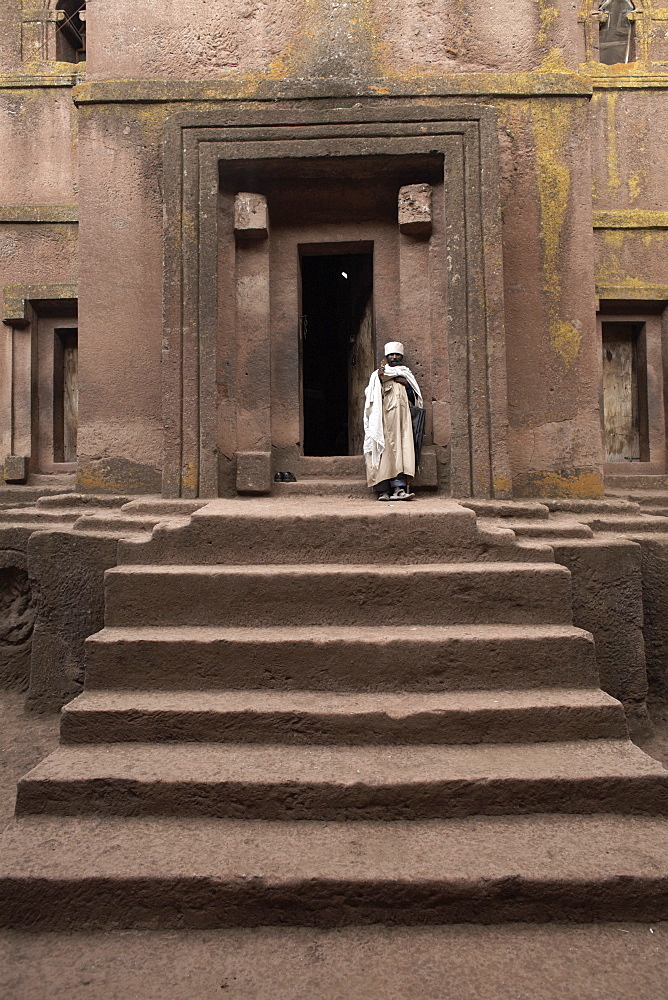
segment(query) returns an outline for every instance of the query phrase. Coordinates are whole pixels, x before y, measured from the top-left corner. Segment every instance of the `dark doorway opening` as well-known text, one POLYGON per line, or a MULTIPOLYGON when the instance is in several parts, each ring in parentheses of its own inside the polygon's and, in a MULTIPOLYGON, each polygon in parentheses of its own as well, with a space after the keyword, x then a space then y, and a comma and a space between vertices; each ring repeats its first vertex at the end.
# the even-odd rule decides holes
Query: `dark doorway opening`
POLYGON ((74 328, 55 328, 54 333, 53 425, 53 439, 54 461, 58 463, 77 462, 78 392, 78 330, 74 328))
POLYGON ((603 342, 603 406, 605 457, 607 463, 649 461, 649 434, 645 324, 634 322, 604 322, 602 326, 603 342))
POLYGON ((373 324, 373 256, 371 252, 358 253, 303 253, 301 260, 301 315, 304 454, 312 456, 361 454, 363 439, 362 424, 365 386, 375 364, 373 324))

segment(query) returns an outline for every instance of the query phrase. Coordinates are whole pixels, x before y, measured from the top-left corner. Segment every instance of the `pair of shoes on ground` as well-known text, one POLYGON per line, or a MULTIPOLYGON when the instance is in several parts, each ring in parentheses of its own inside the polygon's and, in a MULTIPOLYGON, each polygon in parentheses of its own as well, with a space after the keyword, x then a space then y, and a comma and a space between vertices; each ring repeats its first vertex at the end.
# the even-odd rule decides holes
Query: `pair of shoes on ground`
POLYGON ((399 488, 394 490, 392 494, 385 492, 378 494, 378 501, 410 500, 414 498, 415 494, 408 492, 402 488, 399 488))
POLYGON ((289 472, 276 472, 274 476, 274 482, 295 482, 297 481, 296 477, 293 473, 289 472))

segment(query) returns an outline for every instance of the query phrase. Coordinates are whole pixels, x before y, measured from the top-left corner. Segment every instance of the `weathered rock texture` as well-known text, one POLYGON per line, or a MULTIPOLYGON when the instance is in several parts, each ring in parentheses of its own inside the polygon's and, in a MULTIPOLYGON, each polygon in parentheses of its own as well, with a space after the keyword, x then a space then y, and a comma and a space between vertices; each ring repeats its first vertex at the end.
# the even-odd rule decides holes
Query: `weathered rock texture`
POLYGON ((33 597, 24 554, 15 550, 5 550, 0 553, 0 686, 23 689, 27 687, 30 666, 31 644, 35 615, 33 597))
MULTIPOLYGON (((72 494, 39 499, 34 507, 8 509, 0 515, 0 684, 28 691, 28 708, 41 711, 59 711, 60 706, 81 692, 84 679, 84 640, 104 624, 104 572, 116 564, 119 537, 141 535, 161 519, 160 505, 128 503, 128 497, 96 497, 72 494)), ((179 517, 179 504, 171 504, 171 515, 179 517)))
POLYGON ((15 823, 5 832, 0 873, 0 923, 30 927, 203 927, 264 924, 423 923, 458 921, 661 919, 667 915, 665 836, 668 772, 630 743, 622 705, 599 690, 591 635, 572 625, 570 572, 553 561, 551 547, 518 539, 508 529, 479 526, 474 512, 451 501, 425 501, 422 508, 352 501, 344 513, 330 501, 260 500, 213 501, 180 524, 161 525, 148 538, 123 541, 118 566, 106 572, 104 629, 88 639, 86 690, 62 712, 62 746, 19 782, 15 823), (358 563, 379 536, 395 540, 371 562, 358 563), (256 560, 271 528, 275 544, 256 560), (307 537, 302 548, 291 544, 300 527, 307 537), (341 560, 330 547, 332 537, 340 540, 341 560), (320 539, 323 561, 312 563, 320 539), (421 562, 406 557, 418 547, 421 562))

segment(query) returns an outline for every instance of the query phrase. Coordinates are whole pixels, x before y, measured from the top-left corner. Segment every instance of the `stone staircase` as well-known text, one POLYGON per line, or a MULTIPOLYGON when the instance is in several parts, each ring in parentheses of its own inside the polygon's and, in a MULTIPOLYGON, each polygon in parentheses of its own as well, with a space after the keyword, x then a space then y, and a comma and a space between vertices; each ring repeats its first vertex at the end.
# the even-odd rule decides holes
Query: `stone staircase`
POLYGON ((282 471, 292 471, 298 481, 294 483, 282 483, 272 482, 272 495, 279 497, 308 496, 313 497, 333 496, 363 498, 369 493, 366 483, 365 463, 362 455, 355 456, 300 456, 295 460, 287 460, 279 464, 282 471))
POLYGON ((0 865, 0 923, 16 927, 202 927, 272 924, 420 923, 521 920, 654 920, 668 917, 668 771, 629 742, 622 705, 599 689, 592 636, 572 626, 570 573, 554 562, 550 546, 497 525, 479 526, 474 511, 439 497, 409 505, 302 498, 214 501, 177 522, 158 524, 149 535, 119 541, 119 566, 107 572, 105 628, 88 640, 86 691, 63 710, 60 748, 19 782, 15 820, 4 835, 0 865))
MULTIPOLYGON (((371 494, 366 482, 366 467, 363 455, 349 456, 299 456, 295 459, 278 460, 279 471, 290 471, 294 473, 297 481, 293 483, 272 482, 272 494, 276 497, 294 497, 298 496, 323 497, 330 496, 371 499, 371 494)), ((435 449, 433 445, 426 445, 422 451, 421 465, 412 484, 419 490, 435 490, 438 484, 435 449)))

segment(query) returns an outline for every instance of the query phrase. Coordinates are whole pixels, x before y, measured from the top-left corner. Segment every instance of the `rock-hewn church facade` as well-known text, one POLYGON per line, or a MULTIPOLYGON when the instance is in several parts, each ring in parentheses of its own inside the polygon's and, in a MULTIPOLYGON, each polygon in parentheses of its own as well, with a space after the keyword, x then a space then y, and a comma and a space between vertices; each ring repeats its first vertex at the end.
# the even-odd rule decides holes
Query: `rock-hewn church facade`
POLYGON ((274 468, 300 465, 301 456, 356 454, 359 385, 386 340, 402 339, 424 386, 428 421, 423 483, 460 497, 601 496, 604 479, 666 474, 662 333, 668 289, 665 86, 668 78, 668 12, 655 0, 531 0, 505 5, 360 2, 146 4, 140 17, 130 0, 13 0, 4 4, 0 44, 2 117, 0 445, 6 483, 30 483, 37 476, 75 474, 78 491, 201 497, 270 491, 274 468), (428 220, 422 228, 399 222, 399 193, 416 185, 429 185, 428 220), (262 222, 239 222, 239 195, 257 195, 262 222), (345 290, 337 286, 343 254, 352 273, 345 290), (320 427, 319 410, 331 413, 331 427, 320 427), (339 315, 333 334, 326 318, 339 315))
POLYGON ((0 12, 0 616, 0 685, 25 689, 29 708, 61 710, 61 747, 19 782, 16 811, 0 852, 0 924, 21 927, 215 927, 239 924, 666 919, 668 771, 639 749, 668 693, 668 485, 666 429, 668 314, 668 6, 657 0, 263 0, 4 0, 0 12), (401 341, 425 399, 426 431, 414 503, 371 503, 363 477, 361 393, 387 342, 401 341))

